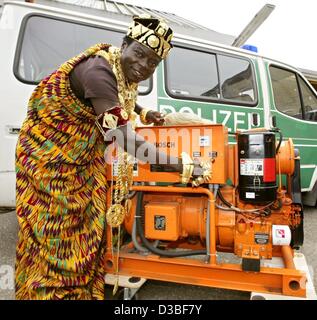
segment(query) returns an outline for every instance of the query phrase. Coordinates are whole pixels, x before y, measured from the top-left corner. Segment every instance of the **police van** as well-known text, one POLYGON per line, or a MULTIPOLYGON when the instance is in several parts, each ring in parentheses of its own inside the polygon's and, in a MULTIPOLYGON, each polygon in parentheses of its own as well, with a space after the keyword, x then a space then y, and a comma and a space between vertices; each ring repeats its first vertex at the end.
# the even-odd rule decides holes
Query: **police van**
POLYGON ((274 121, 283 134, 284 139, 292 138, 295 146, 299 150, 301 159, 301 182, 305 204, 316 205, 317 189, 317 95, 315 90, 302 73, 293 66, 261 56, 255 52, 230 46, 232 40, 223 35, 221 44, 218 40, 219 34, 203 27, 187 21, 187 28, 180 29, 184 19, 173 15, 112 1, 94 1, 106 7, 87 8, 66 4, 61 1, 48 1, 42 0, 34 2, 8 1, 3 4, 0 20, 0 98, 0 207, 13 207, 15 203, 15 150, 18 133, 27 111, 27 101, 38 82, 57 68, 60 64, 94 44, 104 42, 120 46, 132 14, 149 13, 165 18, 175 32, 173 43, 174 47, 167 59, 160 64, 155 73, 150 79, 140 84, 138 102, 143 106, 166 112, 188 112, 227 126, 230 134, 230 143, 235 143, 234 134, 237 130, 260 127, 271 128, 274 121), (192 34, 187 32, 192 28, 192 34))

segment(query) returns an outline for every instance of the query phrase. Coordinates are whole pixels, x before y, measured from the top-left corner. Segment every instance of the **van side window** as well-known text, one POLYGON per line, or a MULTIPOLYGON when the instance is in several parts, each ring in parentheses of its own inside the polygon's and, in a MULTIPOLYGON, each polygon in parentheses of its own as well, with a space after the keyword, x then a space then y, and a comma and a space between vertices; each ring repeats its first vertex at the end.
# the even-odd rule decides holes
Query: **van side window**
MULTIPOLYGON (((19 41, 20 41, 15 61, 14 70, 16 76, 20 81, 31 84, 37 84, 45 77, 55 70, 59 65, 93 45, 101 42, 108 43, 120 47, 125 33, 119 32, 85 24, 80 24, 73 21, 68 21, 41 15, 29 15, 23 21, 19 41)), ((141 92, 149 92, 150 84, 150 79, 140 83, 139 87, 141 92)))
POLYGON ((290 116, 298 118, 302 118, 302 112, 301 108, 300 97, 295 73, 288 70, 281 69, 270 65, 270 72, 272 84, 275 103, 276 108, 280 111, 290 116))
POLYGON ((256 98, 254 80, 251 64, 248 60, 214 53, 204 52, 192 49, 178 47, 174 46, 169 55, 166 62, 167 80, 167 91, 173 96, 181 98, 197 98, 205 100, 210 100, 218 102, 221 100, 243 104, 255 104, 256 98))
POLYGON ((251 102, 255 100, 254 87, 253 83, 252 76, 251 64, 247 60, 239 59, 228 56, 218 55, 218 59, 220 79, 221 83, 220 84, 223 98, 232 100, 243 101, 249 101, 251 102))
POLYGON ((317 121, 317 97, 300 76, 289 70, 282 69, 274 66, 270 66, 270 74, 272 83, 275 105, 278 110, 290 116, 311 121, 317 121))
POLYGON ((195 97, 204 96, 208 91, 208 96, 215 98, 219 98, 219 85, 215 55, 203 52, 185 49, 178 47, 174 47, 169 54, 167 59, 168 71, 168 89, 173 94, 195 97))
POLYGON ((305 83, 303 79, 299 77, 299 81, 302 97, 303 104, 304 116, 305 120, 316 121, 317 121, 317 98, 316 96, 306 83, 305 83))

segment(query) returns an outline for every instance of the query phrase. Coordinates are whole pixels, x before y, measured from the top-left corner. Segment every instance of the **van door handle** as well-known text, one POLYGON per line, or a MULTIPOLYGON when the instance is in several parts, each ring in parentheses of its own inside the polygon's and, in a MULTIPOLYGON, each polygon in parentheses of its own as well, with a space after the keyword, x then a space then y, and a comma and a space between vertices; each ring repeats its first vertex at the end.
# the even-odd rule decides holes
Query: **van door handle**
POLYGON ((13 127, 9 126, 11 127, 7 127, 8 133, 11 135, 15 135, 19 134, 21 127, 13 127))

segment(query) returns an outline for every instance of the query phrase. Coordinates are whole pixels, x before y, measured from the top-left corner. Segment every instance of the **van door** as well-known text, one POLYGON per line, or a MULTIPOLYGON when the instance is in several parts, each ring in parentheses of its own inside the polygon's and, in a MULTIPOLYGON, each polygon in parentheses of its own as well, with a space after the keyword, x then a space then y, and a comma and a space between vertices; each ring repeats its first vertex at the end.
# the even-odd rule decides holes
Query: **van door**
POLYGON ((285 139, 292 138, 296 149, 299 149, 301 161, 301 178, 302 192, 311 191, 316 183, 317 177, 317 97, 316 93, 312 87, 300 73, 285 66, 266 61, 266 67, 271 86, 270 98, 271 104, 271 113, 276 116, 277 125, 281 130, 285 139))

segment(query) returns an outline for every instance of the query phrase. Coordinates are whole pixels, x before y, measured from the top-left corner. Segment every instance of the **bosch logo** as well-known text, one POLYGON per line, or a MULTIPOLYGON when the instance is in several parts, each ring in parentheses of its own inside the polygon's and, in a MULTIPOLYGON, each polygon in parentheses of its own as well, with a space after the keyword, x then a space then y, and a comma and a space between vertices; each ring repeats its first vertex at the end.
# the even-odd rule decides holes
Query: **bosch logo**
POLYGON ((153 144, 156 146, 154 147, 159 148, 174 148, 175 146, 175 142, 158 142, 153 144))

